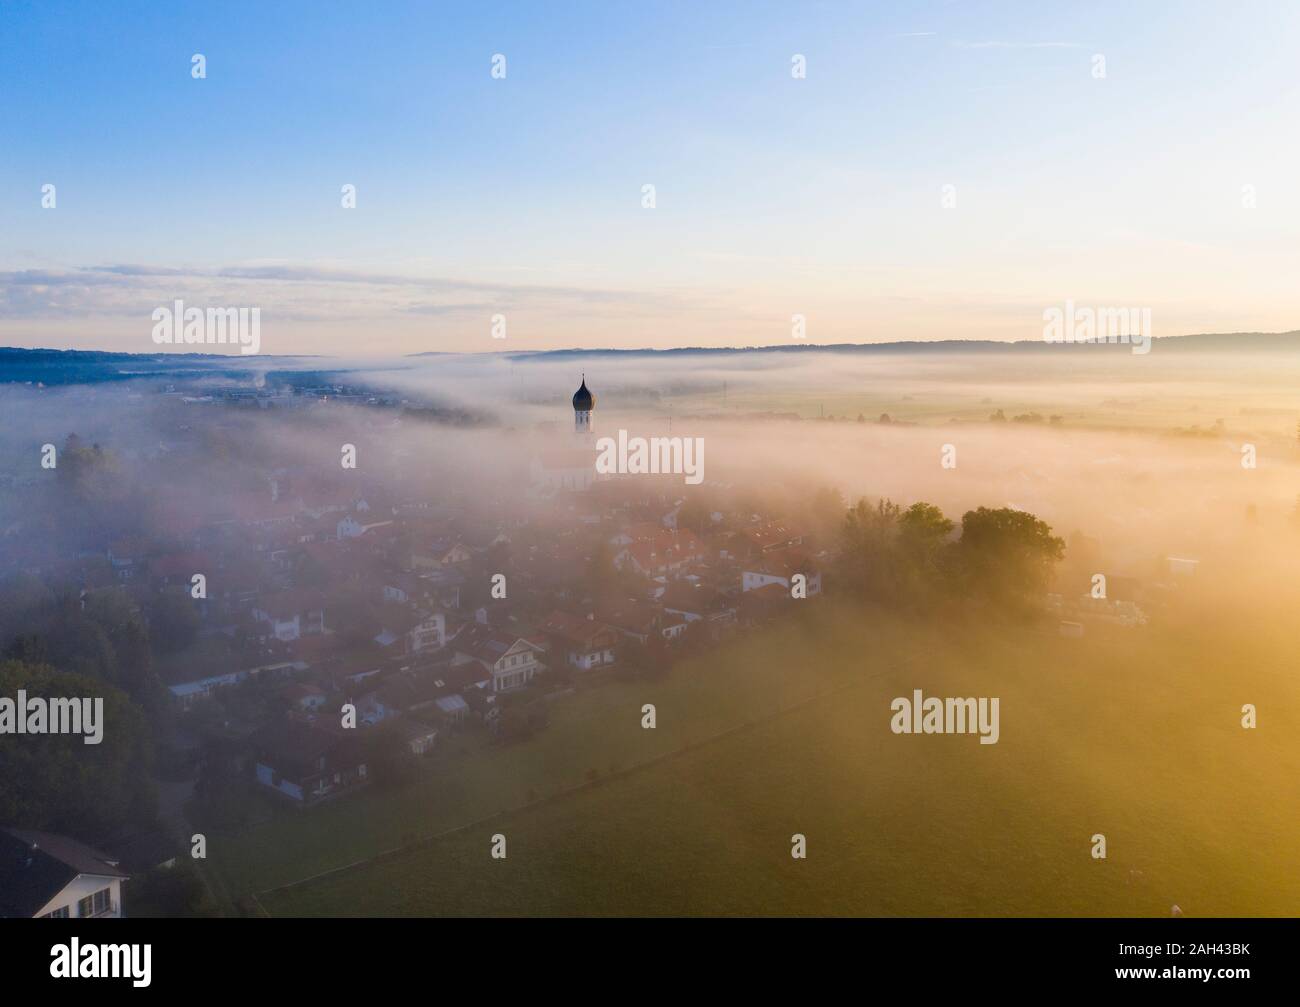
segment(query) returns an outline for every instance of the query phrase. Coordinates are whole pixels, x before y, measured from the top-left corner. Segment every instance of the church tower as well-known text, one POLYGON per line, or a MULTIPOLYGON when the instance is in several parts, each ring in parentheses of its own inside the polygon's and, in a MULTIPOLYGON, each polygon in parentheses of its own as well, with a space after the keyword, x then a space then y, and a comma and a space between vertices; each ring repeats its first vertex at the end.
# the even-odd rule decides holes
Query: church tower
POLYGON ((583 374, 581 386, 571 399, 575 415, 575 435, 585 438, 592 433, 592 412, 595 406, 595 398, 585 385, 585 374, 583 374))

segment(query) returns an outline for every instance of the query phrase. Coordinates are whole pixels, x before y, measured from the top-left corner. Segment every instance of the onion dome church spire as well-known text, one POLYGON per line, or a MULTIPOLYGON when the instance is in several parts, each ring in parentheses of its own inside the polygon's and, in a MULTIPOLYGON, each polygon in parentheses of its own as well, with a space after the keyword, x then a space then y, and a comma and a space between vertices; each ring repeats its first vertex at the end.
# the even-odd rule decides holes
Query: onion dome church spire
POLYGON ((575 414, 575 433, 586 434, 591 432, 592 412, 595 406, 595 397, 588 389, 585 383, 585 373, 583 373, 581 386, 573 396, 572 403, 575 414))

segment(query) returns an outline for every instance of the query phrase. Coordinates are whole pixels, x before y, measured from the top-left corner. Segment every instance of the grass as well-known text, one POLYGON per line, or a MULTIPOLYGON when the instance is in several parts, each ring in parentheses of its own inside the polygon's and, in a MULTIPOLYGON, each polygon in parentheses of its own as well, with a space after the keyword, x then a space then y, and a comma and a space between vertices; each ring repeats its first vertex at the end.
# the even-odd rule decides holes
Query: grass
POLYGON ((851 669, 808 661, 823 622, 814 614, 808 621, 774 628, 757 638, 738 640, 705 657, 680 665, 668 679, 650 682, 615 682, 558 699, 551 707, 550 726, 533 738, 510 745, 497 745, 480 732, 452 738, 434 758, 425 761, 419 780, 398 790, 372 790, 304 812, 282 809, 268 822, 210 843, 210 865, 230 898, 297 880, 430 836, 501 811, 516 808, 585 784, 592 769, 601 777, 650 761, 811 697, 845 680, 851 669), (640 728, 643 704, 656 704, 657 728, 640 728))
POLYGON ((824 610, 801 625, 776 627, 652 686, 616 685, 561 701, 546 734, 522 745, 453 757, 417 787, 279 820, 225 852, 243 863, 244 885, 268 887, 389 848, 408 830, 425 837, 519 803, 530 787, 551 795, 581 783, 590 766, 638 764, 706 738, 716 739, 637 770, 355 868, 259 897, 272 915, 592 914, 1167 915, 1175 902, 1189 915, 1290 915, 1300 903, 1300 808, 1294 803, 1300 690, 1286 663, 1284 635, 1182 626, 1064 640, 1055 636, 824 610), (889 731, 889 701, 915 688, 934 695, 999 696, 1002 734, 999 744, 981 747, 973 736, 896 736, 889 731), (1241 729, 1239 706, 1249 700, 1262 711, 1258 730, 1241 729), (639 728, 641 702, 658 703, 659 729, 639 728), (807 835, 808 860, 789 857, 793 833, 807 835), (488 856, 493 833, 507 836, 508 859, 488 856), (1106 835, 1108 859, 1090 857, 1093 834, 1106 835))

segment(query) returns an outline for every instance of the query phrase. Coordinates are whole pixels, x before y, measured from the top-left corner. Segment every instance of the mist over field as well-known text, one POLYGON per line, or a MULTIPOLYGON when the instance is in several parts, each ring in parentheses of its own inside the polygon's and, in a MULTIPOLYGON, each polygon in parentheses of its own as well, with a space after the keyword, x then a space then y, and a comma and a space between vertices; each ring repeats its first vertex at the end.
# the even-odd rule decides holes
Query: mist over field
MULTIPOLYGON (((1105 347, 1083 347, 1050 356, 927 353, 884 355, 763 353, 677 357, 605 355, 572 358, 439 355, 387 363, 310 360, 297 365, 381 394, 463 412, 466 423, 425 425, 357 406, 286 419, 283 411, 219 413, 213 423, 192 422, 151 383, 69 390, 9 388, 4 394, 13 414, 24 418, 0 433, 15 473, 35 444, 86 431, 129 458, 176 437, 238 441, 224 463, 233 470, 277 456, 287 462, 318 465, 338 451, 339 437, 358 433, 392 477, 418 482, 438 471, 456 472, 455 493, 512 477, 536 445, 563 438, 570 422, 567 401, 581 373, 597 393, 596 434, 704 436, 708 483, 797 505, 799 495, 834 486, 850 501, 862 496, 931 501, 955 516, 980 504, 1030 510, 1064 534, 1079 531, 1099 539, 1113 561, 1127 567, 1151 556, 1211 553, 1228 563, 1260 545, 1265 556, 1292 558, 1289 540, 1278 536, 1289 525, 1300 489, 1300 392, 1294 390, 1300 356, 1220 353, 1137 356, 1105 347), (940 467, 943 446, 955 447, 956 467, 940 467), (1245 445, 1256 447, 1255 468, 1241 465, 1245 445)), ((196 472, 158 492, 174 506, 204 475, 196 472)), ((230 484, 215 478, 199 493, 213 507, 230 484)), ((292 373, 295 364, 259 361, 256 369, 292 373)), ((214 378, 207 388, 228 388, 232 382, 214 378)))
MULTIPOLYGON (((212 851, 184 912, 303 914, 743 913, 1037 915, 1287 915, 1300 899, 1300 805, 1277 795, 1300 795, 1300 687, 1292 670, 1300 533, 1300 355, 1158 352, 1145 357, 1096 346, 1046 354, 761 352, 702 354, 437 355, 392 361, 228 359, 198 365, 201 373, 61 386, 3 385, 0 514, 4 657, 111 680, 144 720, 155 748, 122 798, 131 815, 207 834, 212 851), (453 626, 526 636, 560 610, 605 619, 613 598, 651 604, 679 575, 645 579, 618 568, 616 536, 671 514, 734 553, 734 534, 772 525, 799 530, 825 595, 774 620, 749 615, 727 550, 692 570, 691 584, 737 592, 742 629, 620 662, 600 686, 572 672, 500 700, 528 729, 447 728, 419 766, 305 811, 285 811, 231 754, 276 721, 284 686, 260 679, 179 710, 167 691, 258 663, 302 661, 294 679, 339 703, 360 694, 340 676, 390 662, 392 681, 449 675, 453 626), (982 508, 1030 513, 1062 540, 1062 555, 1016 617, 1003 616, 979 574, 895 602, 852 585, 846 512, 857 503, 935 504, 955 525, 944 546, 960 557, 963 516, 982 508), (594 394, 593 436, 702 437, 705 478, 621 476, 578 493, 537 489, 536 460, 574 444, 572 397, 581 378, 594 394), (445 615, 448 644, 432 658, 381 654, 396 609, 369 585, 393 584, 428 527, 444 542, 510 539, 458 566, 465 583, 445 615), (155 574, 168 565, 204 565, 214 598, 239 590, 314 592, 323 598, 326 635, 282 644, 230 601, 209 601, 196 622, 155 574), (901 737, 890 730, 890 701, 920 688, 928 695, 1001 697, 1001 739, 901 737), (474 821, 499 814, 533 867, 488 875, 474 821), (391 538, 343 537, 342 517, 393 525, 391 538), (808 834, 814 855, 802 875, 790 875, 789 835, 808 834), (487 583, 504 570, 518 593, 494 602, 487 583), (1094 833, 1113 844, 1103 865, 1088 856, 1094 833), (661 726, 643 731, 636 712, 657 705, 661 726), (139 624, 149 643, 137 652, 122 627, 139 624), (1242 729, 1243 703, 1258 709, 1259 728, 1242 729), (59 467, 42 469, 44 445, 57 447, 59 467), (123 580, 120 556, 130 548, 136 572, 123 580), (356 448, 356 469, 339 465, 346 444, 356 448)), ((66 802, 46 808, 31 794, 1 795, 0 818, 45 814, 44 825, 111 837, 129 830, 119 814, 83 822, 66 802)), ((151 889, 140 914, 173 914, 179 897, 151 889)), ((144 754, 119 747, 112 713, 105 758, 131 766, 144 754)))

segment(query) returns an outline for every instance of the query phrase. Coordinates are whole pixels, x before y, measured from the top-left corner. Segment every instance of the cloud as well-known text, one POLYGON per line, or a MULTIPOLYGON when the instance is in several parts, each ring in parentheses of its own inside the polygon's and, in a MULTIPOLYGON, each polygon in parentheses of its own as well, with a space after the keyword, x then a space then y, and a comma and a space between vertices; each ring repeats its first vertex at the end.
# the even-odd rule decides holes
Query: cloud
POLYGON ((965 49, 1030 49, 1053 48, 1083 48, 1082 43, 1053 41, 1020 42, 1004 40, 994 40, 972 41, 959 40, 952 43, 954 47, 965 49))
POLYGON ((699 300, 675 292, 557 285, 533 285, 274 263, 212 267, 177 267, 122 263, 61 269, 0 271, 0 318, 49 319, 136 315, 147 317, 154 307, 181 298, 197 305, 254 305, 285 319, 338 321, 382 318, 398 315, 450 315, 507 310, 628 312, 643 315, 680 310, 699 300))

